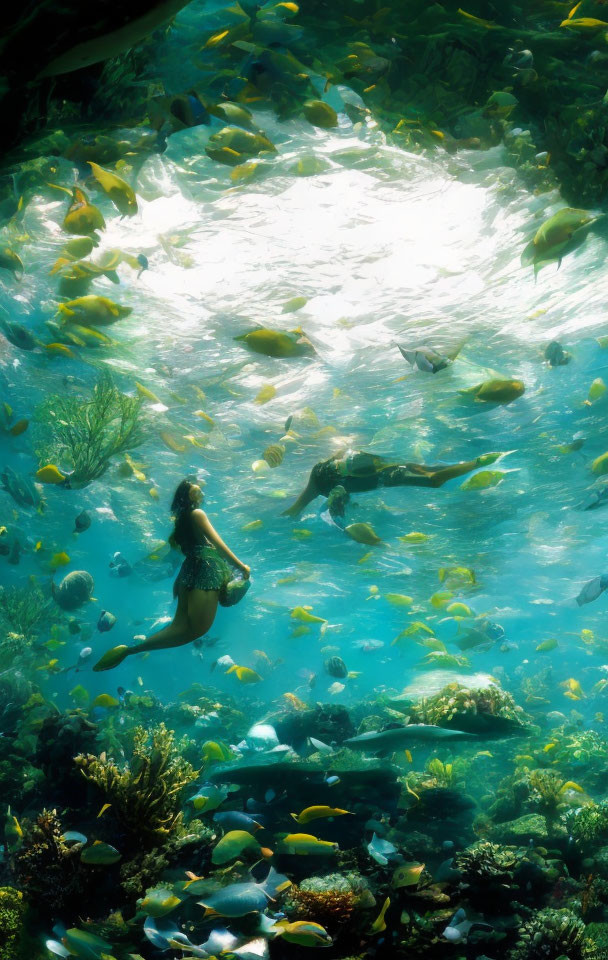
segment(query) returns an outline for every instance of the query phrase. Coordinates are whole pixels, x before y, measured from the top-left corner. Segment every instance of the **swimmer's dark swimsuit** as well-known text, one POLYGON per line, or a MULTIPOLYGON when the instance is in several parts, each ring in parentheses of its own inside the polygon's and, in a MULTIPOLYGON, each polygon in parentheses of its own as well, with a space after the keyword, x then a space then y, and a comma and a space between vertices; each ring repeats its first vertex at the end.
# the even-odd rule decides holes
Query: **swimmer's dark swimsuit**
POLYGON ((438 471, 445 469, 445 465, 428 466, 412 463, 396 464, 370 453, 349 451, 344 457, 330 459, 317 463, 311 471, 311 479, 321 495, 327 497, 334 487, 341 485, 350 493, 366 492, 381 487, 408 485, 433 486, 433 477, 438 471))

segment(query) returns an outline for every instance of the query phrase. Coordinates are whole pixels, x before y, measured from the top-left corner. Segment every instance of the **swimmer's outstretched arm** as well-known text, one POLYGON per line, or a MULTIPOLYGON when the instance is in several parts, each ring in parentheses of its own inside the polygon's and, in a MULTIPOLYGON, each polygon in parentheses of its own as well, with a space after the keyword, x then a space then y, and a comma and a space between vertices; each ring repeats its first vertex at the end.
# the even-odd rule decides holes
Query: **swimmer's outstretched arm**
POLYGON ((249 578, 250 569, 247 565, 240 561, 225 543, 215 529, 209 520, 205 512, 200 508, 193 511, 192 515, 196 527, 203 533, 207 540, 215 546, 223 555, 227 559, 242 572, 245 578, 249 578))

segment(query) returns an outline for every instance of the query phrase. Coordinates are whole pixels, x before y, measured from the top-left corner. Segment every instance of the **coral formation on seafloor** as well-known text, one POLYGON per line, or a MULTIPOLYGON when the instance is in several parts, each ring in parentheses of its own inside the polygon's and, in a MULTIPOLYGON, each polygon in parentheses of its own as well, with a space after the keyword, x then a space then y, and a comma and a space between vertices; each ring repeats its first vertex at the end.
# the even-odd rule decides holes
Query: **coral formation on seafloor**
POLYGON ((99 756, 79 754, 74 760, 87 780, 98 787, 106 801, 112 804, 113 813, 128 831, 145 846, 154 847, 163 842, 177 830, 182 820, 181 795, 183 788, 198 777, 190 763, 183 759, 174 746, 174 734, 161 723, 149 731, 139 726, 134 730, 132 754, 128 762, 120 766, 103 754, 99 756))

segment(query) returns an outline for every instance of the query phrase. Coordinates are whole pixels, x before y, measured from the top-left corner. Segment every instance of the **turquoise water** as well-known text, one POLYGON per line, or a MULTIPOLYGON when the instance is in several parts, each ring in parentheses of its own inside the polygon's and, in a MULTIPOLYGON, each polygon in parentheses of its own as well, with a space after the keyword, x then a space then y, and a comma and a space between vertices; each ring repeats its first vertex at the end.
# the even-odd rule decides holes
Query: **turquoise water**
MULTIPOLYGON (((42 460, 37 441, 50 428, 40 406, 49 396, 87 396, 104 370, 129 397, 143 393, 143 444, 130 452, 137 473, 118 455, 101 478, 82 488, 37 484, 44 509, 20 507, 7 491, 0 491, 0 522, 23 546, 18 566, 0 557, 1 584, 27 588, 33 577, 45 592, 73 570, 87 570, 95 581, 92 601, 39 631, 35 667, 18 662, 9 679, 25 677, 64 713, 80 706, 97 725, 93 746, 83 738, 73 750, 117 750, 125 761, 134 723, 176 719, 182 752, 199 765, 207 735, 218 737, 238 772, 254 755, 242 742, 251 723, 292 719, 305 705, 334 704, 348 708, 356 732, 404 720, 389 706, 403 691, 414 700, 456 681, 474 688, 498 682, 530 716, 526 738, 482 736, 472 744, 418 744, 378 761, 346 751, 331 761, 351 775, 333 795, 325 777, 304 782, 300 807, 312 802, 346 804, 356 816, 303 828, 342 845, 338 872, 360 871, 376 897, 365 931, 389 894, 394 899, 388 935, 371 946, 336 945, 330 956, 374 956, 378 946, 408 945, 402 912, 427 909, 396 892, 367 846, 375 832, 397 844, 406 860, 426 861, 429 883, 446 883, 450 901, 433 900, 437 936, 460 907, 506 928, 509 942, 483 948, 513 960, 536 960, 535 955, 506 953, 531 910, 566 904, 560 883, 572 883, 567 904, 579 917, 585 876, 604 876, 565 815, 604 799, 605 698, 608 640, 604 596, 579 608, 575 599, 586 583, 606 572, 608 509, 582 509, 605 482, 594 461, 608 451, 608 384, 606 240, 601 223, 574 252, 534 274, 519 258, 540 225, 565 205, 557 191, 534 196, 508 162, 504 148, 414 155, 392 146, 371 116, 354 124, 342 107, 362 103, 346 86, 318 93, 338 110, 339 127, 326 130, 252 106, 255 123, 277 147, 246 181, 204 153, 209 138, 224 125, 218 120, 169 136, 166 151, 135 160, 128 177, 137 195, 138 214, 123 219, 102 193, 91 194, 108 223, 92 259, 113 248, 148 259, 148 270, 119 266, 120 286, 101 276, 88 291, 117 301, 132 313, 106 329, 111 346, 72 347, 72 357, 44 351, 61 298, 52 269, 65 243, 66 194, 44 189, 2 233, 3 242, 17 244, 26 272, 20 282, 0 272, 0 316, 23 325, 39 341, 32 351, 1 340, 1 397, 30 428, 16 437, 2 432, 0 464, 33 481, 42 460), (240 605, 219 611, 204 643, 130 657, 114 671, 96 674, 91 668, 108 647, 151 633, 173 617, 172 585, 182 557, 168 549, 171 498, 180 479, 193 475, 204 485, 206 513, 223 539, 252 572, 252 587, 240 605), (467 475, 437 489, 395 488, 353 495, 343 524, 368 523, 380 542, 358 543, 330 518, 324 497, 314 500, 296 521, 281 515, 303 488, 313 465, 345 447, 372 452, 393 462, 452 463, 499 452, 497 486, 477 488, 467 475), (517 915, 477 902, 454 879, 440 880, 446 854, 489 837, 527 862, 539 854, 546 877, 514 892, 529 905, 517 915), (237 338, 258 325, 286 331, 299 327, 314 346, 315 355, 280 359, 253 353, 237 338), (534 793, 497 812, 491 803, 513 771, 529 784, 544 767, 558 778, 556 805, 534 793), (397 347, 460 345, 455 362, 435 375, 410 367, 397 347), (243 714, 207 727, 173 705, 197 700, 192 684, 243 714), (494 378, 523 380, 525 394, 507 405, 479 403, 463 392, 494 378), (408 796, 410 774, 417 789, 446 790, 427 823, 408 796), (545 834, 502 832, 505 823, 540 809, 547 818, 545 834), (466 775, 423 782, 437 756, 447 764, 462 756, 466 775), (385 797, 367 796, 369 767, 391 780, 385 797), (556 339, 572 357, 566 366, 550 367, 544 351, 556 339), (260 682, 247 686, 225 670, 230 662, 256 670, 260 682), (592 760, 575 747, 588 729, 599 734, 592 760), (153 707, 123 700, 124 689, 158 697, 153 707), (350 674, 338 679, 325 669, 330 657, 342 657, 350 674), (283 447, 283 460, 273 468, 262 457, 272 444, 283 447), (119 578, 109 564, 118 551, 132 571, 119 578), (103 610, 117 618, 110 633, 96 627, 103 610), (91 528, 75 535, 74 520, 86 509, 91 528), (93 705, 100 693, 121 699, 109 707, 93 705), (306 301, 295 311, 284 310, 295 297, 306 301), (53 572, 53 558, 64 553, 66 563, 53 572)), ((281 835, 293 828, 300 762, 311 758, 303 738, 285 799, 252 778, 221 810, 262 808, 274 865, 296 883, 328 874, 327 863, 280 852, 281 835)), ((191 3, 158 49, 157 71, 178 90, 194 81, 190 50, 211 7, 191 3)), ((225 883, 241 881, 252 863, 223 872, 210 867, 211 834, 205 854, 197 849, 118 897, 129 920, 146 888, 162 880, 177 891, 187 869, 225 883)), ((97 815, 100 798, 76 794, 62 827, 113 843, 135 862, 140 849, 121 821, 116 837, 97 815)), ((29 770, 19 819, 63 804, 62 784, 29 770)), ((66 907, 61 916, 42 912, 35 930, 63 938, 61 923, 81 923, 66 907)), ((86 181, 87 167, 59 158, 53 180, 63 185, 86 181)), ((40 752, 39 729, 21 703, 20 747, 40 752)), ((211 763, 181 798, 188 830, 194 816, 191 800, 213 768, 211 763)), ((100 923, 116 905, 101 882, 99 901, 86 914, 100 923)), ((177 922, 201 943, 210 932, 184 910, 177 922)), ((132 941, 146 958, 159 956, 143 938, 139 912, 132 941)), ((8 831, 1 868, 10 879, 12 849, 8 831)), ((261 930, 227 924, 244 940, 261 930)), ((457 957, 444 935, 438 956, 457 957)), ((271 941, 272 960, 293 956, 271 941)))
MULTIPOLYGON (((534 276, 518 262, 531 228, 562 205, 557 196, 530 197, 502 161, 501 149, 430 160, 389 147, 373 123, 356 130, 343 113, 337 131, 319 131, 303 121, 278 122, 270 113, 258 113, 255 120, 279 148, 256 182, 233 186, 229 170, 205 157, 204 144, 219 122, 171 136, 167 152, 145 160, 135 184, 141 212, 121 221, 108 201, 98 200, 108 222, 98 252, 115 247, 148 257, 150 268, 139 277, 123 266, 120 288, 101 278, 94 290, 132 308, 132 315, 108 329, 116 347, 82 350, 78 360, 4 347, 4 394, 18 415, 32 416, 42 396, 92 386, 100 368, 109 367, 123 391, 134 394, 136 380, 155 393, 162 404, 146 401, 146 443, 132 456, 142 463, 147 482, 120 479, 114 464, 102 479, 79 491, 45 487, 46 514, 19 512, 18 524, 33 543, 42 540, 43 551, 25 553, 18 568, 3 567, 7 583, 33 573, 44 582, 51 554, 65 549, 72 569, 86 569, 94 576, 96 603, 77 615, 90 629, 95 656, 106 644, 93 627, 102 608, 119 618, 110 639, 124 643, 172 614, 170 576, 154 581, 113 578, 108 562, 116 549, 133 565, 168 536, 171 493, 181 477, 194 472, 205 479, 206 510, 228 545, 252 567, 253 588, 241 607, 219 612, 213 631, 221 653, 254 667, 252 649, 262 649, 278 668, 259 667, 265 683, 254 692, 269 704, 284 692, 302 689, 301 670, 319 674, 314 696, 322 697, 332 680, 323 675, 321 647, 335 646, 356 677, 335 698, 348 704, 371 691, 404 686, 425 650, 413 642, 391 648, 392 639, 413 620, 428 619, 449 646, 457 624, 427 603, 439 587, 439 567, 470 566, 478 583, 466 603, 504 626, 508 650, 473 654, 473 666, 506 678, 540 668, 535 645, 559 633, 561 650, 550 658, 556 681, 569 677, 574 661, 596 681, 603 656, 580 648, 572 636, 584 627, 602 633, 602 602, 579 610, 573 601, 583 582, 603 572, 604 513, 579 511, 595 478, 588 466, 605 448, 605 400, 584 406, 591 381, 605 373, 608 359, 594 338, 602 333, 606 282, 599 269, 605 255, 605 240, 594 235, 572 256, 534 276), (346 444, 391 458, 451 462, 493 451, 511 452, 498 466, 507 473, 496 489, 463 491, 457 479, 440 490, 400 489, 356 495, 347 520, 370 522, 384 543, 366 549, 330 523, 321 497, 295 522, 278 515, 304 485, 311 466, 346 444), (258 324, 290 330, 299 324, 317 349, 316 358, 275 359, 250 353, 233 338, 258 324), (455 364, 434 376, 409 368, 394 344, 443 343, 466 341, 455 364), (526 395, 509 406, 464 403, 458 392, 497 375, 524 380, 526 395), (319 420, 296 427, 280 467, 257 474, 252 467, 267 446, 284 438, 286 419, 309 407, 319 420), (289 610, 304 603, 329 624, 293 639, 289 610), (574 356, 569 366, 550 368, 542 356, 548 341, 558 338, 574 356), (326 172, 306 177, 293 175, 294 164, 312 155, 326 162, 326 172), (73 538, 73 518, 84 508, 93 516, 91 529, 73 538), (382 598, 386 592, 412 596, 412 609, 394 608, 382 598), (561 454, 555 449, 581 434, 586 442, 579 452, 561 454), (282 306, 295 296, 309 299, 299 312, 283 315, 282 306), (159 437, 164 430, 175 436, 185 452, 170 451, 159 437), (429 537, 423 544, 406 544, 398 539, 414 530, 429 537), (371 639, 384 643, 374 652, 360 651, 356 644, 371 639), (267 384, 277 393, 262 405, 254 399, 267 384), (202 408, 214 424, 194 415, 202 408)), ((26 279, 19 284, 3 278, 2 308, 38 336, 57 309, 56 280, 48 274, 62 247, 65 200, 36 197, 24 215, 26 279)), ((161 696, 173 697, 194 674, 204 683, 209 667, 187 648, 128 662, 111 675, 85 677, 92 693, 131 684, 138 675, 161 696)), ((37 467, 29 432, 5 442, 4 463, 30 476, 37 467)), ((74 661, 78 639, 60 651, 61 663, 74 661)), ((215 673, 214 682, 233 693, 237 681, 215 673)), ((62 171, 67 181, 78 171, 63 159, 62 171)), ((15 507, 3 493, 5 517, 15 507)), ((63 694, 61 678, 48 681, 63 694)))

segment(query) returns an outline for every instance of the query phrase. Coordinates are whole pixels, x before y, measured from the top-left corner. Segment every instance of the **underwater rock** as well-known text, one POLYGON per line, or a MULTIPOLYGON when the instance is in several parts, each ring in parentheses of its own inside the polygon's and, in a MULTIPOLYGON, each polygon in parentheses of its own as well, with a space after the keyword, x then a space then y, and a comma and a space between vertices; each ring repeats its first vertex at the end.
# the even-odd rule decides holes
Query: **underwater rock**
POLYGON ((92 576, 87 571, 79 570, 70 573, 62 580, 58 587, 54 583, 52 588, 53 592, 53 597, 62 609, 69 611, 76 609, 91 599, 94 587, 94 581, 92 576))
POLYGON ((456 729, 471 733, 497 735, 524 732, 528 724, 528 719, 522 708, 517 705, 511 695, 497 686, 491 686, 481 689, 472 689, 454 682, 432 697, 423 699, 412 707, 410 722, 423 723, 456 729))
POLYGON ((313 709, 271 719, 280 741, 291 744, 296 748, 305 743, 308 737, 312 737, 325 743, 342 742, 355 734, 355 729, 348 711, 344 706, 337 704, 319 704, 313 709))
POLYGON ((495 825, 491 830, 490 834, 492 841, 501 844, 512 844, 519 845, 526 844, 532 841, 546 844, 550 838, 546 818, 539 814, 526 814, 514 820, 495 825))

